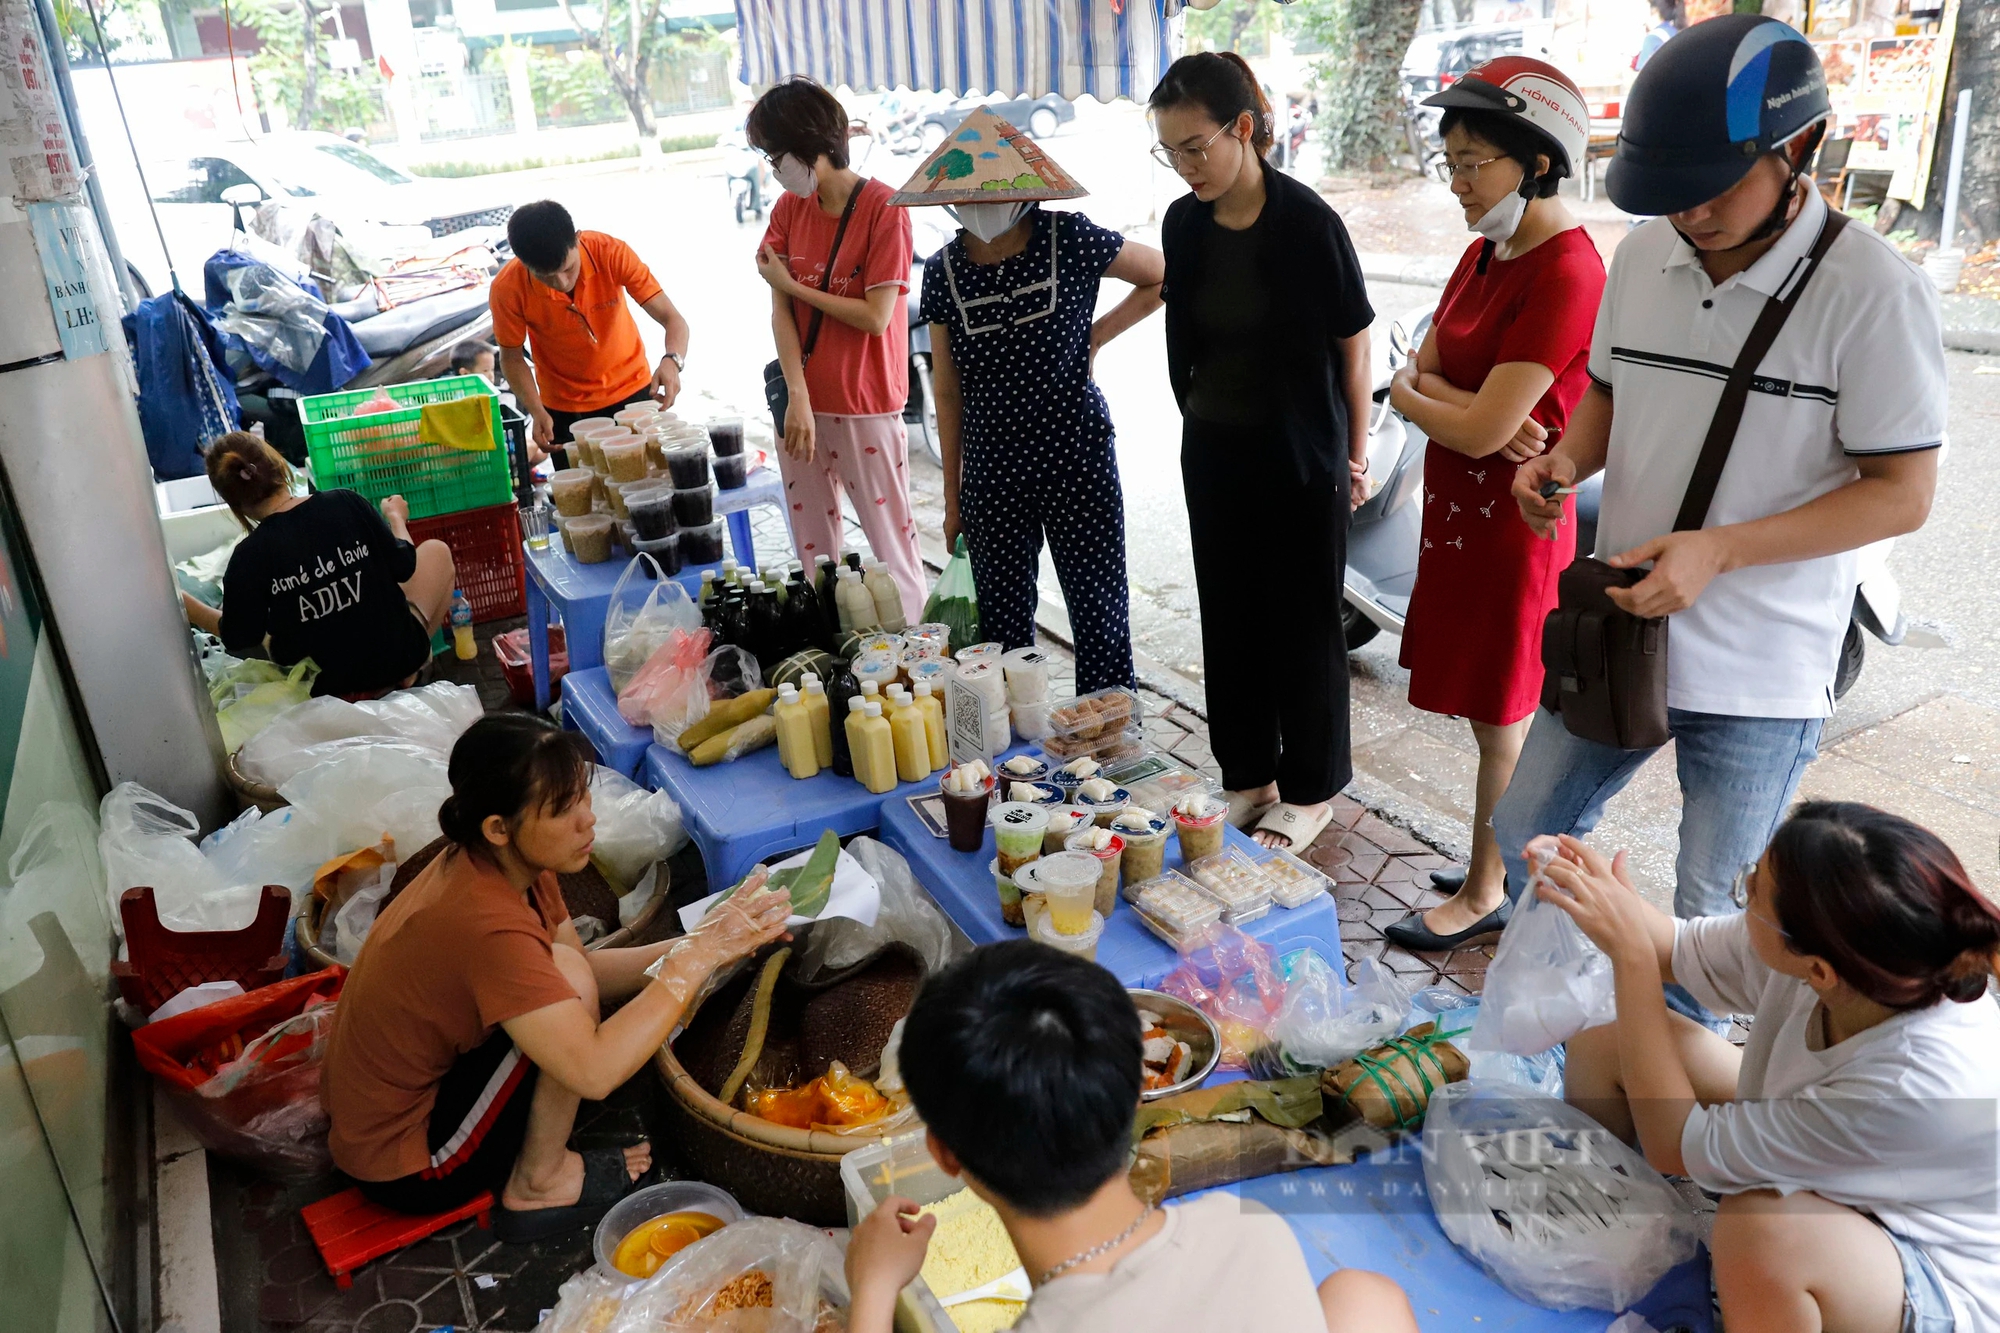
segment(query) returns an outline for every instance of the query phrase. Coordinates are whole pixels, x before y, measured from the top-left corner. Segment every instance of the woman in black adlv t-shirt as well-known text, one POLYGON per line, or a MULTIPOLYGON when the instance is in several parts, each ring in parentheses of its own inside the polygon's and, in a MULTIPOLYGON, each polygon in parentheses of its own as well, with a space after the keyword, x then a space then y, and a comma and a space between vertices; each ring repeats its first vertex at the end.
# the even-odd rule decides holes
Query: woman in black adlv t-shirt
POLYGON ((407 527, 407 506, 399 495, 383 500, 380 514, 355 492, 335 488, 306 497, 292 495, 289 467, 266 443, 254 435, 233 431, 210 448, 206 467, 212 486, 250 531, 233 553, 224 580, 224 607, 220 614, 183 594, 191 622, 219 636, 229 651, 240 656, 263 651, 268 638, 268 657, 286 666, 309 656, 322 668, 313 690, 318 695, 370 696, 408 684, 429 658, 431 635, 448 617, 454 578, 453 557, 443 542, 431 540, 413 546, 407 527))

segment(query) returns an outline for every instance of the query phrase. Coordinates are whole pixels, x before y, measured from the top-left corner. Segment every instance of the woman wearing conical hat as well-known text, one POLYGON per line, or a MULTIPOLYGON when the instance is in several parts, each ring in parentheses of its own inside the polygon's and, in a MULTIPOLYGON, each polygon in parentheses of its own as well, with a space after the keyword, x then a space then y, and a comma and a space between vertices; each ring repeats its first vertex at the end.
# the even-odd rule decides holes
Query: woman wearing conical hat
POLYGON ((1012 648, 1034 643, 1040 549, 1046 538, 1073 625, 1078 692, 1134 683, 1128 616, 1123 509, 1110 416, 1091 374, 1096 349, 1158 309, 1165 264, 1160 252, 1098 226, 1078 212, 1051 212, 1037 205, 1087 193, 1024 134, 982 107, 955 129, 891 203, 947 207, 961 226, 959 236, 925 266, 920 314, 932 327, 932 355, 944 467, 947 545, 963 532, 972 559, 984 633, 1012 648), (1131 294, 1103 317, 1093 319, 1102 277, 1131 283, 1131 294))

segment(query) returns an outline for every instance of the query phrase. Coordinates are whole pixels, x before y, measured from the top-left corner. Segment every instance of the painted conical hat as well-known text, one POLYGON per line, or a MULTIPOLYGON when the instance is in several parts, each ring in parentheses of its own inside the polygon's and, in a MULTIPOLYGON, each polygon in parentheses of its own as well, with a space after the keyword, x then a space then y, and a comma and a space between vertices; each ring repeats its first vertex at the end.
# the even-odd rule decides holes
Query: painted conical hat
POLYGON ((1022 132, 982 106, 955 128, 890 202, 898 206, 1028 202, 1079 198, 1088 193, 1022 132))

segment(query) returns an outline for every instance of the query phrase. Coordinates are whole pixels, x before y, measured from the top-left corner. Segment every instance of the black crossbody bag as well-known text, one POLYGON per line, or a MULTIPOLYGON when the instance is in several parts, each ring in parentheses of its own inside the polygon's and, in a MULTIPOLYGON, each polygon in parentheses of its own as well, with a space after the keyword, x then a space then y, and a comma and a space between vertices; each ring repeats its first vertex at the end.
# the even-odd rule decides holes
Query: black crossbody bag
MULTIPOLYGON (((1567 730, 1577 737, 1620 749, 1643 749, 1664 745, 1671 737, 1668 720, 1668 618, 1639 618, 1619 608, 1607 595, 1609 588, 1631 588, 1649 575, 1647 569, 1618 569, 1583 553, 1559 576, 1558 607, 1546 618, 1541 648, 1545 675, 1540 702, 1545 709, 1560 715, 1567 730)), ((1703 527, 1740 423, 1756 372, 1849 217, 1829 209, 1825 225, 1805 261, 1805 269, 1785 299, 1769 298, 1733 365, 1701 449, 1673 530, 1692 531, 1703 527)))
MULTIPOLYGON (((773 359, 764 369, 764 390, 767 404, 774 417, 776 440, 782 444, 789 405, 789 389, 785 379, 781 360, 773 359)), ((828 291, 845 233, 866 182, 862 181, 852 190, 841 215, 820 287, 821 292, 828 291)), ((820 334, 825 312, 815 307, 802 346, 802 365, 809 362, 820 334)))

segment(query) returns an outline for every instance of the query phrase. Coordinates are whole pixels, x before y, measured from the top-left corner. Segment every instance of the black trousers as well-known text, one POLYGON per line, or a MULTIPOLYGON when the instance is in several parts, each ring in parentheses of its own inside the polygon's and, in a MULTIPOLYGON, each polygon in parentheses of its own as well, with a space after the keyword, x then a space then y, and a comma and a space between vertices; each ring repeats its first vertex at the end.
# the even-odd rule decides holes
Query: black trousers
POLYGON ((1268 430, 1214 426, 1190 418, 1184 422, 1182 468, 1199 600, 1211 749, 1228 790, 1252 790, 1274 781, 1287 804, 1313 804, 1327 800, 1347 785, 1352 775, 1349 727, 1349 684, 1341 612, 1349 508, 1347 478, 1326 474, 1301 485, 1289 452, 1281 451, 1268 430))
POLYGON ((599 416, 608 416, 623 407, 648 400, 652 397, 650 383, 648 387, 615 402, 590 411, 570 412, 549 408, 553 429, 553 448, 565 448, 571 442, 571 430, 577 422, 599 416))
POLYGON ((439 1083, 427 1128, 427 1143, 432 1155, 432 1165, 414 1174, 389 1181, 357 1183, 368 1200, 397 1211, 422 1216, 452 1211, 485 1190, 499 1197, 524 1144, 529 1115, 539 1071, 515 1046, 504 1029, 497 1029, 483 1044, 459 1057, 439 1083))

